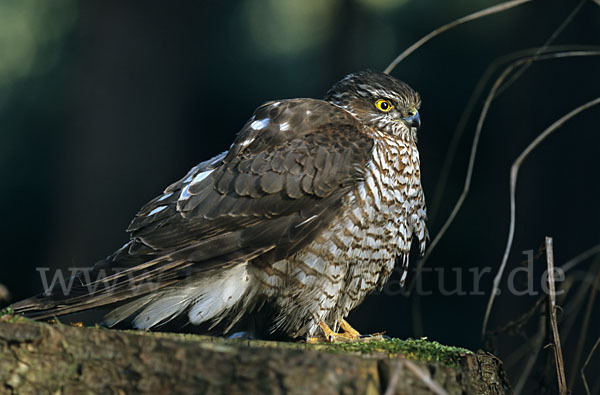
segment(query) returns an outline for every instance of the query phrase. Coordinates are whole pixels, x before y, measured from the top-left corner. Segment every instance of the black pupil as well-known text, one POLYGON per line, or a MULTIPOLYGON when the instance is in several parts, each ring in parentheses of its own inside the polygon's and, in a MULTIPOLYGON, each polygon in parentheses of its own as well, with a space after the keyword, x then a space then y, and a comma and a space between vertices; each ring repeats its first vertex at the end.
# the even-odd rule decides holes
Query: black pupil
POLYGON ((383 102, 380 104, 381 108, 381 109, 386 110, 387 110, 389 105, 388 104, 387 102, 383 102))

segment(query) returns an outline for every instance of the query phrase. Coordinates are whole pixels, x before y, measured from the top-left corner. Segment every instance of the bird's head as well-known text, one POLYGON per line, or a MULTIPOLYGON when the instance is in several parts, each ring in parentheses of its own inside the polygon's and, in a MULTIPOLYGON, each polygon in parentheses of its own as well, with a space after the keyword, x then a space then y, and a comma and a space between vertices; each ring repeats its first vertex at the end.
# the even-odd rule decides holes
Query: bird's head
POLYGON ((416 132, 420 125, 420 120, 418 110, 421 103, 419 95, 405 83, 383 73, 374 71, 363 71, 351 74, 335 84, 326 94, 325 100, 350 112, 363 123, 374 128, 401 138, 416 139, 416 132))

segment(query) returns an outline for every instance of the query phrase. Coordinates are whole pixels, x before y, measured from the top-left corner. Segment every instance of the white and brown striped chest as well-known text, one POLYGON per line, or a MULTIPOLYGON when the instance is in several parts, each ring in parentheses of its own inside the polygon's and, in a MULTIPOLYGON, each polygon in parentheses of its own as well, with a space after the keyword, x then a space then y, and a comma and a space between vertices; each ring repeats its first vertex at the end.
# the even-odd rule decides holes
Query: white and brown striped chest
POLYGON ((294 325, 289 319, 281 324, 295 326, 295 330, 301 331, 300 317, 314 317, 309 332, 313 332, 320 319, 336 328, 338 322, 363 300, 368 293, 385 284, 394 267, 396 257, 401 256, 406 265, 413 235, 417 237, 423 250, 425 243, 425 205, 420 179, 419 155, 415 145, 398 140, 381 133, 375 140, 371 158, 364 172, 364 179, 346 196, 341 216, 307 246, 290 258, 274 264, 272 274, 263 277, 268 295, 276 298, 280 308, 285 311, 286 317, 295 316, 299 319, 294 325))
MULTIPOLYGON (((345 229, 351 227, 352 231, 345 234, 352 248, 345 258, 353 262, 348 268, 344 295, 340 300, 344 316, 361 302, 367 294, 376 288, 383 286, 394 268, 396 257, 401 257, 404 268, 406 269, 413 236, 417 236, 422 252, 425 248, 426 236, 425 221, 426 217, 424 197, 420 181, 420 172, 419 155, 416 145, 392 138, 382 132, 375 141, 372 158, 369 162, 364 176, 364 180, 348 198, 346 205, 345 229)), ((334 230, 332 237, 339 233, 334 230)), ((404 272, 402 281, 406 278, 404 272)))

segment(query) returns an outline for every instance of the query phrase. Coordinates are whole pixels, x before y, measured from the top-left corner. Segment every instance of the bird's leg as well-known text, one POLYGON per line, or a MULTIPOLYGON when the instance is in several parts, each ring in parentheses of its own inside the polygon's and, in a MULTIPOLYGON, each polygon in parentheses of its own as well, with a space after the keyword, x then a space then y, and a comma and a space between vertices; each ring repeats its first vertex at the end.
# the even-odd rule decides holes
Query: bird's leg
POLYGON ((356 338, 360 338, 361 334, 356 330, 344 319, 342 319, 340 324, 340 328, 345 332, 343 333, 349 337, 356 338))
POLYGON ((312 337, 307 340, 308 343, 327 342, 335 343, 338 342, 365 342, 373 340, 382 340, 383 338, 382 334, 367 335, 363 336, 357 331, 346 321, 343 318, 339 327, 344 331, 341 333, 336 333, 326 324, 322 321, 320 321, 319 326, 323 333, 324 337, 312 337))
POLYGON ((320 320, 319 325, 324 336, 318 336, 312 337, 307 340, 308 343, 330 342, 332 343, 337 341, 340 342, 340 338, 344 334, 337 333, 332 330, 325 322, 321 321, 320 320))

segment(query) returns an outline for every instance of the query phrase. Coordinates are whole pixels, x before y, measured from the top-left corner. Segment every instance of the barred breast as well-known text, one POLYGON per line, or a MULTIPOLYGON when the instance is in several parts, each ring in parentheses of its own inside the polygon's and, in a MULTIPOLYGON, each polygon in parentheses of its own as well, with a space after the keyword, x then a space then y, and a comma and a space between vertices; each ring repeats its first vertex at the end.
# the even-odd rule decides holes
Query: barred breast
POLYGON ((280 312, 274 325, 274 330, 280 330, 293 336, 312 336, 318 334, 318 325, 321 320, 337 331, 341 319, 346 317, 352 309, 359 305, 368 293, 383 286, 392 272, 397 256, 401 257, 405 272, 402 278, 404 282, 413 235, 417 237, 421 251, 425 248, 427 233, 425 225, 426 214, 424 197, 420 182, 419 156, 416 145, 393 138, 377 131, 371 159, 365 172, 363 181, 345 197, 343 216, 307 246, 294 255, 254 274, 261 283, 264 296, 272 300, 280 312))

